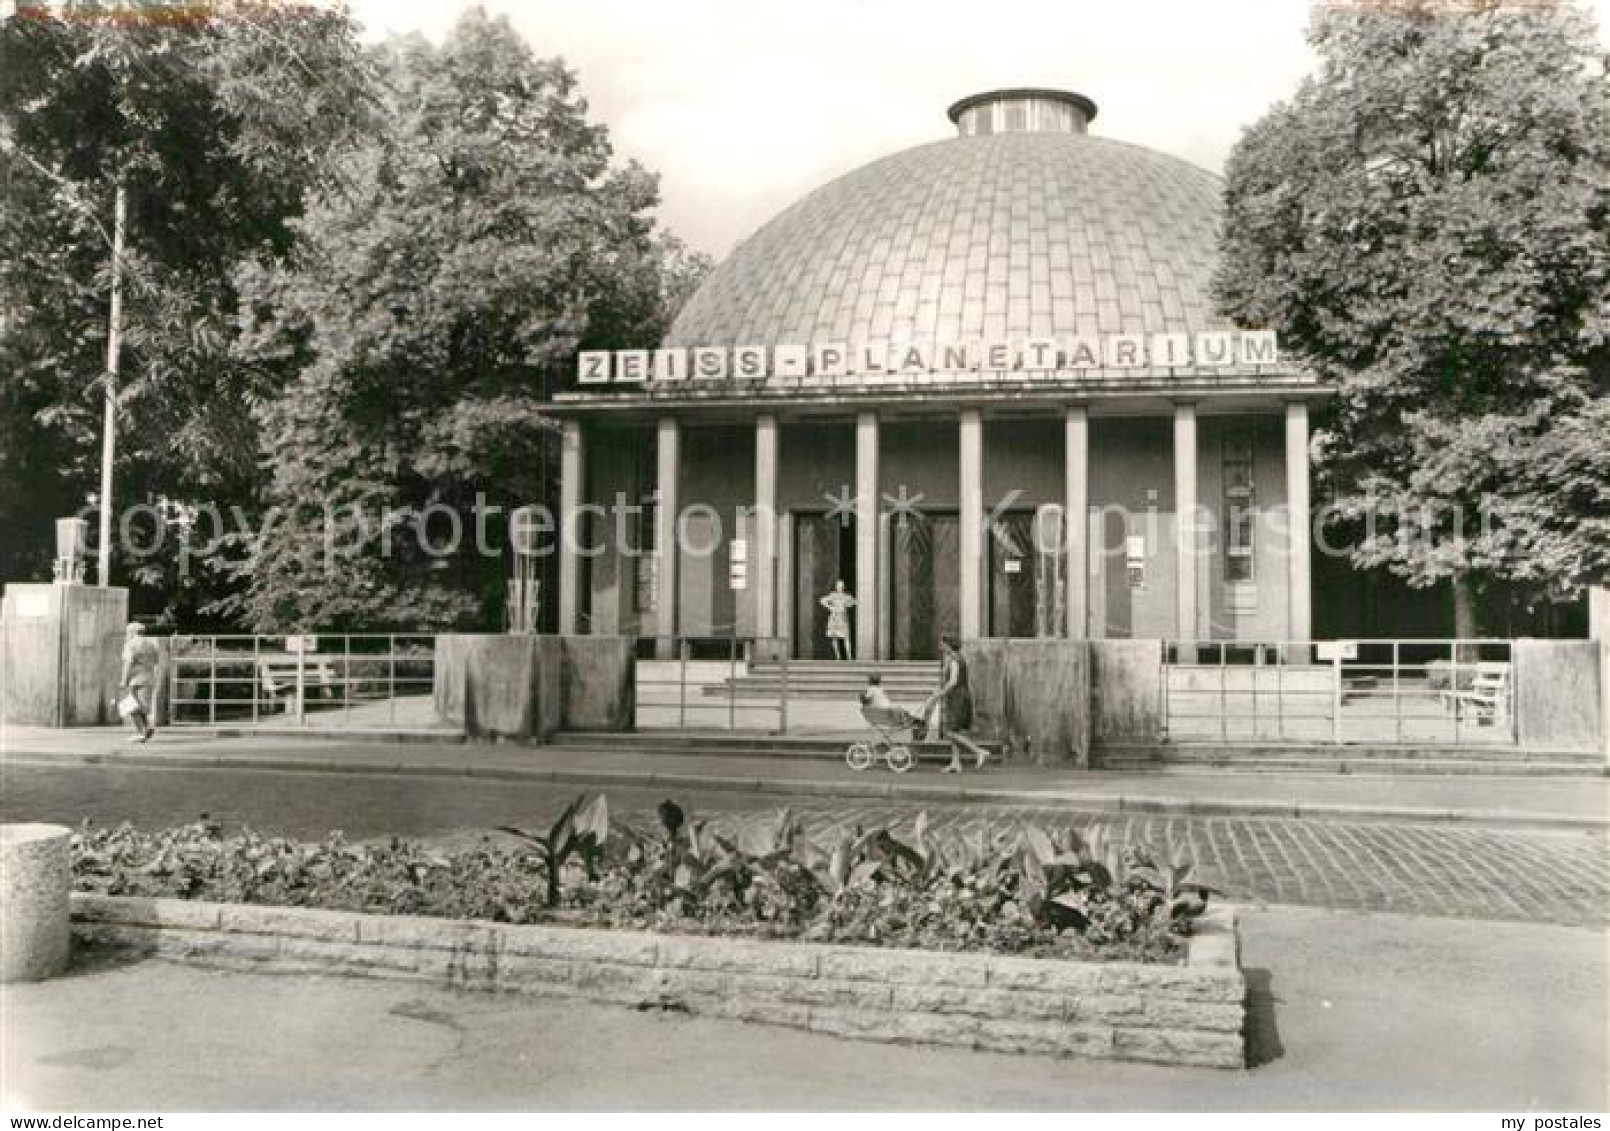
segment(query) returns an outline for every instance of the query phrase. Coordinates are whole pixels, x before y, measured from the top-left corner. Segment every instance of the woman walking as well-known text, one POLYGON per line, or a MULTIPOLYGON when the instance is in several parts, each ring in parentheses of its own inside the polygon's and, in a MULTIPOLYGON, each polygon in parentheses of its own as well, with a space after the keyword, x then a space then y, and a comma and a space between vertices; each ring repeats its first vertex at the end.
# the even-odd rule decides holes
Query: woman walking
POLYGON ((158 660, 157 644, 144 636, 144 626, 138 623, 129 623, 126 629, 126 640, 122 655, 121 687, 126 696, 133 700, 126 711, 120 699, 120 710, 135 728, 136 734, 130 741, 144 743, 151 738, 155 730, 149 721, 158 660))
POLYGON ((983 769, 988 759, 987 751, 972 739, 968 732, 972 724, 973 711, 966 664, 961 654, 957 637, 946 635, 941 638, 941 670, 939 686, 924 704, 921 714, 926 719, 935 705, 940 707, 940 735, 949 740, 952 747, 952 760, 941 772, 962 773, 961 752, 964 747, 974 755, 976 768, 983 769))
POLYGON ((853 651, 848 610, 857 604, 856 598, 846 591, 842 580, 837 580, 832 591, 820 599, 820 604, 829 611, 825 633, 829 641, 835 660, 853 660, 853 651))

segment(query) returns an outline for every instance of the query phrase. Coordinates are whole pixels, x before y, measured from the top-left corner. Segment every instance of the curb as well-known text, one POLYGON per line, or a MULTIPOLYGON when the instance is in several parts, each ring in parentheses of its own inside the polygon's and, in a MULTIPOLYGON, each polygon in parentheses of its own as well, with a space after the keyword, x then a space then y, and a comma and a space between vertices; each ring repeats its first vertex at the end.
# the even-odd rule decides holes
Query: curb
POLYGON ((334 727, 267 727, 193 726, 185 725, 180 732, 187 735, 237 739, 263 737, 347 741, 360 738, 367 743, 399 745, 463 745, 468 743, 468 737, 463 731, 419 729, 366 730, 334 727))
POLYGON ((927 801, 939 804, 979 802, 1028 807, 1167 816, 1209 816, 1447 824, 1596 831, 1610 829, 1610 818, 1564 813, 1520 813, 1504 810, 1337 804, 1306 804, 1282 801, 1225 801, 1188 798, 949 786, 879 784, 874 782, 778 779, 684 772, 556 769, 450 763, 366 762, 259 755, 202 755, 162 754, 144 750, 99 754, 20 753, 7 756, 3 764, 40 766, 89 765, 406 776, 556 783, 637 789, 661 787, 790 796, 892 801, 927 801))

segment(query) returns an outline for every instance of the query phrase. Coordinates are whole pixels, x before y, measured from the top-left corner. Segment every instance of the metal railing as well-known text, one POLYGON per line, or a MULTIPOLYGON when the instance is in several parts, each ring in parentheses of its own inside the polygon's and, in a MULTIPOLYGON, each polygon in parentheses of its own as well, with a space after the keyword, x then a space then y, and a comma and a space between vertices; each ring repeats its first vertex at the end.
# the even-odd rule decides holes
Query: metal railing
POLYGON ((1174 741, 1368 743, 1423 746, 1518 743, 1511 641, 1491 639, 1362 639, 1339 641, 1165 641, 1163 656, 1162 687, 1167 734, 1174 741))
POLYGON ((175 636, 169 645, 167 686, 169 726, 245 726, 428 727, 437 725, 434 708, 435 637, 427 634, 333 634, 274 636, 242 635, 175 636))
POLYGON ((637 639, 636 689, 638 729, 708 729, 786 734, 789 726, 789 640, 776 637, 706 636, 642 636, 637 639))

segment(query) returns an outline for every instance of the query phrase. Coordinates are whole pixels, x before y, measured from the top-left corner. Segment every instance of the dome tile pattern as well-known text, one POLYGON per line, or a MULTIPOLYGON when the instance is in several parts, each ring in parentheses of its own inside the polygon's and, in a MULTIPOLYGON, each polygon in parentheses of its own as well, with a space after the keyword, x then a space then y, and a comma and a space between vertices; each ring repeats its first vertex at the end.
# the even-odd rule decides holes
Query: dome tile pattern
POLYGON ((1228 326, 1212 309, 1209 284, 1216 264, 1222 185, 1218 177, 1176 158, 1120 142, 1069 133, 1017 133, 960 137, 908 150, 866 165, 812 192, 741 243, 689 300, 667 336, 667 346, 729 346, 843 342, 873 346, 1083 334, 1189 332, 1228 326))

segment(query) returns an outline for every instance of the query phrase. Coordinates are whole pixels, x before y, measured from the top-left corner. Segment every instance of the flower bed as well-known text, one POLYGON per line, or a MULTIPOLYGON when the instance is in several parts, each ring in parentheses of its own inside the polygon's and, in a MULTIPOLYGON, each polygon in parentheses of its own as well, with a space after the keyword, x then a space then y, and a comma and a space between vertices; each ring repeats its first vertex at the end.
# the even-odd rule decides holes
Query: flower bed
POLYGON ((388 845, 349 844, 337 834, 316 845, 264 838, 247 831, 229 836, 208 820, 150 835, 132 829, 82 830, 74 839, 75 888, 110 896, 151 896, 527 924, 556 922, 614 928, 1086 960, 1180 963, 1195 919, 1206 908, 1209 890, 1188 880, 1189 866, 1183 859, 1161 864, 1147 848, 1109 843, 1098 828, 1049 830, 1030 824, 965 837, 937 835, 921 815, 907 828, 884 827, 817 842, 790 811, 733 827, 693 820, 670 801, 660 805, 658 827, 643 829, 612 822, 601 796, 572 803, 551 827, 539 832, 511 829, 470 849, 447 850, 396 841, 388 845))

